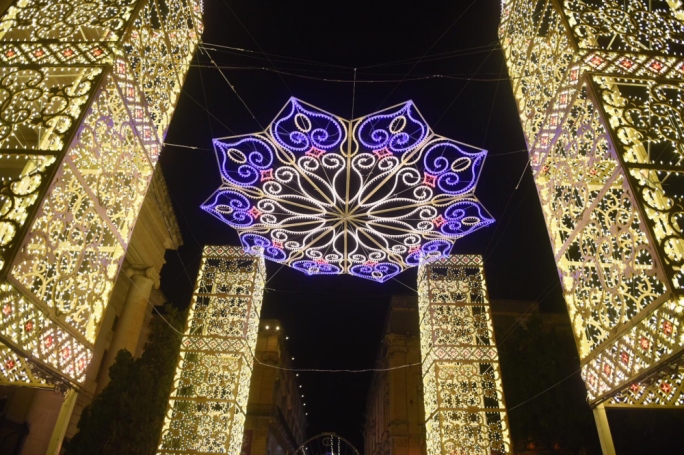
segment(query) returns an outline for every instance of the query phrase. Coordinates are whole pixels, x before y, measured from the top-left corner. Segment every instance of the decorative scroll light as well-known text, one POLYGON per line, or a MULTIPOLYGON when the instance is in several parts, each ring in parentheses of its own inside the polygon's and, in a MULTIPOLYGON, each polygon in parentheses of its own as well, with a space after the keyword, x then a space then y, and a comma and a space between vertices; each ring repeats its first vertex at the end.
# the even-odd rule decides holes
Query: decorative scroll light
POLYGON ((418 277, 418 285, 421 351, 424 391, 426 441, 427 455, 459 454, 480 455, 511 454, 511 447, 507 414, 487 289, 481 256, 456 255, 442 258, 420 266, 418 277))
POLYGON ((505 0, 503 4, 500 34, 531 160, 531 164, 574 331, 590 403, 620 406, 682 406, 681 384, 684 371, 684 119, 684 18, 681 1, 613 0, 505 0))
POLYGON ((487 152, 434 134, 411 101, 352 121, 348 121, 292 98, 263 133, 213 140, 223 184, 201 207, 238 231, 246 251, 262 253, 267 259, 288 265, 309 275, 348 274, 383 282, 406 269, 448 255, 455 240, 492 223, 493 219, 473 195, 487 152))

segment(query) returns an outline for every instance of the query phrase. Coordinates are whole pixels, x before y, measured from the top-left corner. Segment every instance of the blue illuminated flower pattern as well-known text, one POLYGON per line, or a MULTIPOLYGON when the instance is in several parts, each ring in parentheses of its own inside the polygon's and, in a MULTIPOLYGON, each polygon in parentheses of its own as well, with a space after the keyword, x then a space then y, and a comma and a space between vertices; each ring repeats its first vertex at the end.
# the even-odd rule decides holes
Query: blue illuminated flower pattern
POLYGON ((264 132, 252 135, 215 139, 214 144, 223 184, 203 205, 203 209, 238 231, 245 250, 312 275, 340 274, 346 273, 384 283, 407 268, 448 256, 456 239, 493 223, 493 219, 475 197, 474 192, 487 152, 434 134, 411 101, 361 118, 348 121, 292 98, 264 132))

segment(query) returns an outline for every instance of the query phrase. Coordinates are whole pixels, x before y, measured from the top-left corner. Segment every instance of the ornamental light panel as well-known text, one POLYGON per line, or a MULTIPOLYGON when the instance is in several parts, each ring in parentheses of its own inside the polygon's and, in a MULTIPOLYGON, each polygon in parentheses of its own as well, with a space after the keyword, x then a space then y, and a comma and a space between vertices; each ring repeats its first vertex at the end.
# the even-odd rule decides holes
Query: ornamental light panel
POLYGON ((19 0, 12 3, 0 20, 0 277, 0 384, 48 387, 56 383, 84 384, 101 323, 152 175, 183 82, 202 29, 202 0, 19 0))
POLYGON ((426 449, 428 455, 458 454, 479 455, 510 454, 512 450, 498 354, 494 333, 489 299, 481 255, 453 255, 420 266, 418 274, 418 286, 421 352, 424 392, 426 449))
POLYGON ((310 275, 330 275, 346 273, 382 283, 406 269, 448 255, 456 240, 494 221, 473 195, 487 151, 436 135, 411 101, 350 121, 293 98, 262 133, 215 139, 214 145, 223 184, 201 207, 236 230, 246 251, 261 254, 267 259, 287 265, 310 275))
POLYGON ((667 407, 683 405, 682 382, 684 375, 684 217, 684 10, 680 0, 507 0, 502 3, 501 40, 531 160, 531 164, 572 324, 591 405, 667 407))

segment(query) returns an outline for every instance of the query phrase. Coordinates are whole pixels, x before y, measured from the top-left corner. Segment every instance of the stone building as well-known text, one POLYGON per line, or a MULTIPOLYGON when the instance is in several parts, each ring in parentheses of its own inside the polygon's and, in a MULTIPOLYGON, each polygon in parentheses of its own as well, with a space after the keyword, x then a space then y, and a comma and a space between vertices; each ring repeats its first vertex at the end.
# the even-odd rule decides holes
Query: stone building
POLYGON ((156 170, 131 238, 130 244, 104 316, 100 333, 96 341, 92 360, 86 371, 86 380, 81 393, 70 395, 76 399, 66 400, 61 392, 48 389, 8 386, 0 386, 0 453, 43 454, 52 451, 51 439, 57 439, 60 445, 64 437, 71 437, 77 432, 77 424, 82 411, 104 387, 109 381, 108 371, 120 349, 128 349, 136 358, 140 356, 149 332, 148 326, 153 314, 152 305, 163 305, 166 299, 159 289, 159 274, 165 262, 164 257, 167 250, 174 250, 182 246, 182 238, 162 172, 159 166, 156 170))
POLYGON ((307 421, 296 373, 281 368, 292 368, 291 357, 286 347, 284 334, 279 321, 272 319, 261 320, 255 352, 256 359, 251 380, 243 442, 242 455, 286 455, 293 454, 306 438, 307 421))
POLYGON ((422 384, 419 323, 417 300, 416 296, 394 295, 391 299, 390 307, 385 324, 384 332, 376 363, 377 369, 397 367, 409 364, 417 364, 410 367, 374 373, 368 395, 364 433, 364 454, 369 455, 425 455, 425 438, 422 384))

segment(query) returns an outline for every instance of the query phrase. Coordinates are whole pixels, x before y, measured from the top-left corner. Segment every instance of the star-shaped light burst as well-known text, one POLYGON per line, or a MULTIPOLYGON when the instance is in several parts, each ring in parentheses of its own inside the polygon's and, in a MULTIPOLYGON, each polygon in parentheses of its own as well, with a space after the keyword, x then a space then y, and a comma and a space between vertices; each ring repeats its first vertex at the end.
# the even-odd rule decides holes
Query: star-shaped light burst
POLYGON ((448 255, 456 239, 494 222, 473 194, 487 152, 434 134, 411 101, 358 119, 348 121, 292 98, 263 133, 213 140, 223 184, 201 207, 237 230, 245 249, 312 275, 347 273, 383 283, 405 269, 448 255))

